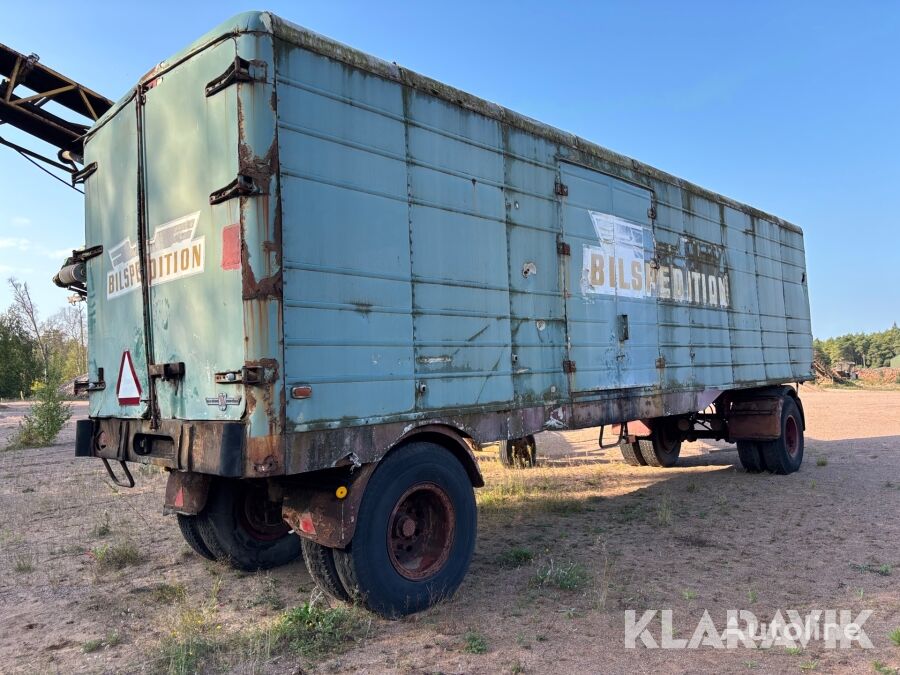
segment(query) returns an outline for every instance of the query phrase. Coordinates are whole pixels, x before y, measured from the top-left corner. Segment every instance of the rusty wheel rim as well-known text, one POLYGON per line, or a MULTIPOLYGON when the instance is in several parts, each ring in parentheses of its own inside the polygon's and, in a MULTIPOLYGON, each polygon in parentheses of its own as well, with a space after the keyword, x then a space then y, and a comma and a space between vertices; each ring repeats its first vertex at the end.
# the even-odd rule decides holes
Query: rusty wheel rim
POLYGON ((796 456, 799 449, 799 430, 796 420, 793 416, 789 416, 786 420, 784 432, 784 441, 786 449, 791 456, 796 456))
POLYGON ((275 541, 286 535, 289 531, 289 527, 281 518, 281 506, 266 499, 263 489, 248 489, 243 492, 243 497, 237 500, 235 507, 237 519, 248 536, 255 540, 263 542, 275 541))
POLYGON ((392 565, 401 576, 411 580, 418 581, 435 575, 444 565, 449 557, 454 537, 455 519, 454 509, 447 493, 438 485, 431 483, 420 483, 409 488, 398 500, 392 511, 388 523, 388 551, 392 565))

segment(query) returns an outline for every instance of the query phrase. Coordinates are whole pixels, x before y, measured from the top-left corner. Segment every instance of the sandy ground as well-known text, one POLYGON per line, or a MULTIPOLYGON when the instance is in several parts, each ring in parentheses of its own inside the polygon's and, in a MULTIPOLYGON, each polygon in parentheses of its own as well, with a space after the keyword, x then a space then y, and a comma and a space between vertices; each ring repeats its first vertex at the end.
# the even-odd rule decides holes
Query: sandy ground
MULTIPOLYGON (((481 459, 488 485, 480 497, 479 540, 470 574, 455 598, 421 614, 395 623, 373 618, 366 636, 342 654, 315 662, 295 657, 234 663, 236 672, 440 672, 444 673, 551 672, 873 672, 873 661, 900 668, 900 649, 887 636, 900 622, 900 392, 821 390, 802 388, 808 419, 806 457, 801 471, 791 476, 751 475, 740 469, 733 446, 702 442, 686 444, 679 467, 671 469, 631 468, 621 462, 617 451, 597 450, 596 430, 542 434, 538 439, 541 468, 515 471, 503 469, 489 451, 481 459), (864 627, 875 648, 830 649, 815 641, 799 652, 778 645, 768 649, 626 649, 625 610, 672 609, 675 638, 690 638, 705 609, 721 630, 728 609, 750 610, 762 621, 770 621, 777 610, 873 610, 864 627), (573 591, 542 586, 535 581, 542 571, 575 564, 587 574, 573 591), (503 564, 512 549, 526 549, 534 559, 515 569, 503 564), (466 634, 484 639, 485 653, 466 652, 466 634)), ((161 515, 165 476, 154 470, 136 471, 137 488, 123 491, 108 480, 99 461, 73 458, 74 424, 70 424, 54 447, 23 451, 0 451, 0 672, 142 672, 158 668, 157 647, 187 606, 212 606, 224 635, 270 622, 281 605, 295 606, 316 593, 301 563, 266 574, 243 575, 196 557, 183 544, 174 521, 161 515), (100 572, 96 551, 123 542, 134 543, 141 559, 119 571, 100 572), (120 643, 84 654, 85 642, 117 633, 120 643), (185 588, 184 600, 166 594, 170 588, 185 588)), ((15 402, 0 408, 0 447, 27 408, 15 402)), ((659 641, 661 623, 655 618, 650 631, 659 641)))

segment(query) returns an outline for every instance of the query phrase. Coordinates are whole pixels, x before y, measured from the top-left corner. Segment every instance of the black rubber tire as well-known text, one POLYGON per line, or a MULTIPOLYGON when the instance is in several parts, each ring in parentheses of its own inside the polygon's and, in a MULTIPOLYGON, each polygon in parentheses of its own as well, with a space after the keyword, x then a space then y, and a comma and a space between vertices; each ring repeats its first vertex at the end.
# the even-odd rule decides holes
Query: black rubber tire
POLYGON ((335 564, 333 549, 301 537, 301 548, 308 572, 320 589, 332 598, 346 602, 351 600, 339 577, 335 564))
POLYGON ((196 516, 180 514, 176 514, 179 528, 185 541, 195 552, 202 557, 209 560, 213 560, 216 558, 203 540, 200 534, 196 516))
POLYGON ((619 448, 625 463, 631 466, 646 466, 646 462, 639 446, 639 442, 632 443, 620 442, 619 444, 619 448))
POLYGON ((453 595, 466 575, 473 554, 477 530, 477 512, 472 484, 463 466, 449 451, 435 444, 419 441, 399 448, 388 454, 371 476, 358 511, 359 515, 354 537, 347 549, 334 549, 335 564, 342 583, 352 598, 383 617, 393 619, 420 611, 453 595), (408 579, 395 569, 389 550, 389 533, 392 527, 391 518, 402 497, 411 489, 419 485, 436 486, 448 499, 454 513, 454 526, 446 560, 430 575, 417 580, 408 579))
POLYGON ((200 537, 216 559, 229 562, 234 568, 246 571, 269 569, 293 562, 301 555, 300 537, 290 531, 289 527, 285 524, 281 535, 269 540, 262 540, 253 533, 245 518, 241 518, 241 511, 248 496, 257 495, 257 489, 264 489, 259 483, 243 480, 218 479, 212 483, 208 500, 204 509, 196 518, 200 537))
POLYGON ((758 473, 766 471, 766 465, 758 442, 754 441, 737 441, 736 443, 739 457, 741 464, 746 471, 750 473, 758 473))
POLYGON ((529 435, 523 438, 501 441, 499 452, 501 463, 508 468, 533 468, 536 464, 536 441, 534 435, 529 435))
POLYGON ((800 467, 802 463, 804 447, 803 426, 803 419, 798 406, 793 397, 786 394, 783 398, 781 425, 781 437, 773 441, 765 441, 758 443, 767 468, 772 473, 784 475, 796 472, 800 467), (789 451, 790 442, 788 439, 791 434, 794 438, 794 452, 789 451))
POLYGON ((638 448, 645 462, 648 466, 668 468, 676 465, 680 454, 681 444, 681 439, 672 420, 663 418, 659 418, 651 424, 651 438, 639 440, 638 448))

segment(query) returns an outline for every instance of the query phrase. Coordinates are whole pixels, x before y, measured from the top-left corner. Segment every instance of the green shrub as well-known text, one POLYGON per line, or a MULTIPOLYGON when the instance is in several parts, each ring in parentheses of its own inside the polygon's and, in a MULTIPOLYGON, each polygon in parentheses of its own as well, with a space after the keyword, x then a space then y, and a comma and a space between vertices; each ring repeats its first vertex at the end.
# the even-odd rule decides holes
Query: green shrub
POLYGON ((195 608, 185 608, 177 615, 168 635, 164 637, 158 649, 157 659, 151 672, 169 675, 192 675, 205 672, 221 672, 216 660, 219 653, 227 649, 227 644, 217 633, 217 625, 211 612, 207 610, 195 608))
POLYGON ((274 626, 274 634, 276 641, 287 645, 291 649, 305 657, 320 656, 342 650, 361 637, 363 630, 363 623, 355 611, 344 607, 325 608, 306 603, 304 605, 287 610, 274 626))
POLYGON ((529 584, 533 587, 552 587, 566 591, 572 591, 581 589, 590 581, 591 575, 584 566, 579 563, 570 563, 556 564, 550 559, 546 564, 542 565, 531 579, 529 584))
POLYGON ((487 642, 484 636, 475 631, 469 631, 464 635, 465 643, 464 651, 471 654, 483 654, 487 652, 487 642))
POLYGON ((8 445, 10 449, 48 446, 53 444, 60 432, 72 415, 71 408, 64 401, 58 389, 58 382, 48 381, 35 386, 36 400, 30 412, 19 425, 18 429, 8 445))
POLYGON ((900 628, 897 628, 889 633, 888 637, 896 646, 900 647, 900 628))
POLYGON ((531 563, 534 557, 533 553, 527 549, 519 547, 514 547, 504 552, 498 556, 497 561, 500 567, 507 568, 518 568, 531 563))
POLYGON ((97 563, 99 569, 105 571, 116 570, 120 570, 130 565, 134 565, 140 562, 141 558, 140 552, 134 544, 129 541, 124 541, 110 545, 104 545, 93 548, 91 552, 97 563))

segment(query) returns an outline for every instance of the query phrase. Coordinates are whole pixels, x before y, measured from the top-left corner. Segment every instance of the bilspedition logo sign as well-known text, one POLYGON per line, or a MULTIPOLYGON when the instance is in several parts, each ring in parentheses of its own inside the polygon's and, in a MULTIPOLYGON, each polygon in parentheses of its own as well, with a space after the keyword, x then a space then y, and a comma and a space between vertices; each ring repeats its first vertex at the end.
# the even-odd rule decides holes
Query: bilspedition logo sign
MULTIPOLYGON (((205 236, 195 236, 201 212, 196 212, 156 227, 153 238, 148 241, 149 254, 148 258, 150 285, 154 286, 204 272, 205 262, 205 236)), ((111 268, 107 275, 107 298, 111 299, 138 290, 141 284, 141 267, 137 245, 127 238, 109 249, 111 268)))
POLYGON ((770 622, 760 622, 753 612, 745 610, 727 610, 724 630, 720 630, 706 609, 689 639, 675 637, 673 626, 673 610, 645 610, 639 619, 635 610, 625 611, 625 648, 636 648, 639 643, 650 649, 696 649, 700 647, 711 647, 717 649, 735 649, 739 648, 764 649, 774 647, 803 648, 812 641, 823 642, 826 649, 850 648, 855 645, 870 650, 873 646, 862 626, 872 614, 872 610, 862 610, 854 617, 850 610, 815 610, 802 614, 795 610, 777 611, 770 622), (654 620, 659 616, 658 632, 654 620))

